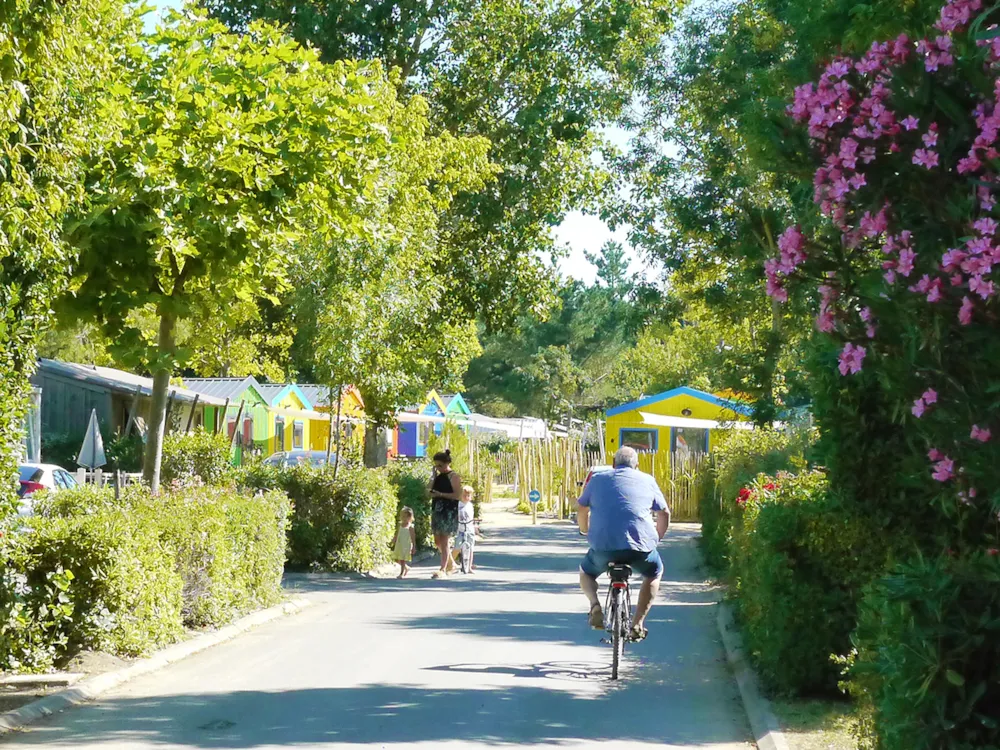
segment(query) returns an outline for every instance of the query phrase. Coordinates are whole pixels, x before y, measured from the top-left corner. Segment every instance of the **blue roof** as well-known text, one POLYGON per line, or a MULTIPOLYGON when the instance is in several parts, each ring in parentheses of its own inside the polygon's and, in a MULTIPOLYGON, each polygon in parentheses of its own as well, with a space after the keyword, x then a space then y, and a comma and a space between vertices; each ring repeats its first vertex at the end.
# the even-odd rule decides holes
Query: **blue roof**
POLYGON ((272 407, 274 406, 290 393, 295 393, 302 403, 305 410, 313 411, 313 403, 299 387, 295 383, 281 384, 268 384, 259 384, 259 391, 272 407))
POLYGON ((748 404, 721 398, 709 393, 688 387, 681 387, 609 409, 606 413, 608 417, 627 412, 681 395, 687 395, 712 404, 728 409, 745 416, 752 416, 752 407, 748 404))

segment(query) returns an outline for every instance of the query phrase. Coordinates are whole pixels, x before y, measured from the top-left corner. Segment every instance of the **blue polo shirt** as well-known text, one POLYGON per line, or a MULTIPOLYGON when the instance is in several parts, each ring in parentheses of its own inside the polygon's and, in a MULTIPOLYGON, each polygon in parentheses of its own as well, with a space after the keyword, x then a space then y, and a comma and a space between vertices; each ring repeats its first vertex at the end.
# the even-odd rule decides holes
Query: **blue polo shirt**
POLYGON ((651 512, 667 510, 665 499, 654 479, 649 475, 632 468, 620 467, 613 471, 595 474, 588 483, 579 500, 579 506, 590 508, 588 539, 590 548, 597 551, 610 551, 631 550, 647 552, 656 550, 658 539, 651 512))

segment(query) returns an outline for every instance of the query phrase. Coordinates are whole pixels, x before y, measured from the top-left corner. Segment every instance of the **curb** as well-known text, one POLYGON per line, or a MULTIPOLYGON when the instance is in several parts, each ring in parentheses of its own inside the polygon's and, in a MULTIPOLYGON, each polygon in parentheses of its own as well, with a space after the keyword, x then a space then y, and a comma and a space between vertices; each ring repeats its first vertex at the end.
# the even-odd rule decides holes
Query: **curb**
POLYGON ((309 600, 297 598, 280 605, 254 613, 216 631, 204 634, 166 648, 123 669, 102 674, 83 680, 66 689, 0 715, 0 738, 51 715, 94 700, 103 694, 135 678, 149 674, 212 647, 233 639, 254 628, 287 615, 299 612, 313 604, 309 600))
POLYGON ((725 602, 719 602, 717 625, 723 640, 728 660, 733 669, 743 702, 759 750, 789 750, 789 745, 772 710, 769 702, 762 694, 756 676, 750 667, 744 655, 741 636, 735 626, 731 606, 725 602))
MULTIPOLYGON (((378 579, 391 577, 394 572, 398 571, 399 567, 397 562, 392 561, 384 564, 368 572, 355 575, 365 579, 378 578, 378 579)), ((433 557, 438 554, 437 549, 421 550, 414 556, 410 562, 411 566, 425 561, 433 557)))

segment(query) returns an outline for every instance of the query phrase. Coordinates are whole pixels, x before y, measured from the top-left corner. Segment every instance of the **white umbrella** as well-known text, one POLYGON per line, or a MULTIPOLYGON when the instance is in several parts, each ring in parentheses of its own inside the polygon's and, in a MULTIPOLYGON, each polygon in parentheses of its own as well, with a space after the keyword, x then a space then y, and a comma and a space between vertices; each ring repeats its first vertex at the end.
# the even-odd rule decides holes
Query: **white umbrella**
POLYGON ((97 417, 96 409, 93 409, 83 444, 77 460, 77 464, 92 470, 103 466, 107 463, 97 417))

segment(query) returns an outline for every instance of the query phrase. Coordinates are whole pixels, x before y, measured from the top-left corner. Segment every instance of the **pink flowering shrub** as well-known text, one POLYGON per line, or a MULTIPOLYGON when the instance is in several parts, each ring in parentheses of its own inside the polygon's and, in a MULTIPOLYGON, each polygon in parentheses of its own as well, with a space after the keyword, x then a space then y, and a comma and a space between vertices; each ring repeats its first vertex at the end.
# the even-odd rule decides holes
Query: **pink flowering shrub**
MULTIPOLYGON (((818 307, 814 327, 837 344, 836 376, 881 393, 890 405, 879 415, 904 431, 906 443, 892 436, 900 461, 881 470, 908 475, 894 485, 908 503, 933 504, 938 523, 945 519, 963 538, 946 542, 954 547, 995 545, 1000 507, 1000 475, 994 470, 1000 455, 991 439, 1000 399, 1000 337, 997 322, 1000 275, 1000 214, 996 211, 1000 172, 1000 11, 985 11, 981 0, 948 0, 934 28, 923 39, 898 38, 876 43, 861 58, 838 57, 829 63, 817 81, 797 87, 787 113, 808 132, 811 156, 816 162, 812 191, 816 211, 785 230, 777 244, 778 255, 764 263, 768 294, 786 303, 791 289, 807 294, 815 290, 818 307)), ((874 430, 869 417, 858 414, 857 429, 874 430)), ((900 514, 915 515, 903 505, 900 514)))
MULTIPOLYGON (((872 601, 910 585, 919 566, 956 568, 982 575, 1000 547, 1000 449, 992 438, 1000 412, 1000 212, 1000 9, 986 9, 981 0, 945 1, 934 28, 917 40, 903 36, 875 44, 859 59, 840 57, 829 63, 816 82, 798 87, 787 112, 808 135, 814 210, 801 212, 765 265, 768 293, 781 303, 807 301, 815 306, 817 338, 831 349, 811 363, 816 413, 831 489, 889 545, 898 545, 886 561, 917 560, 919 565, 898 568, 864 595, 872 601)), ((1000 631, 1000 620, 965 618, 962 611, 948 613, 957 622, 975 623, 955 635, 954 648, 935 636, 931 623, 941 612, 928 607, 927 622, 908 634, 908 649, 899 648, 901 628, 874 621, 854 634, 863 668, 852 673, 874 747, 900 749, 1000 747, 997 695, 979 671, 997 666, 995 642, 968 659, 955 654, 1000 631), (927 670, 915 680, 912 670, 922 664, 927 670)), ((956 599, 952 606, 976 611, 974 600, 956 599)), ((988 581, 970 581, 966 591, 984 590, 988 581)), ((929 588, 923 583, 912 587, 920 598, 929 588)), ((870 605, 880 618, 885 607, 870 605)))

